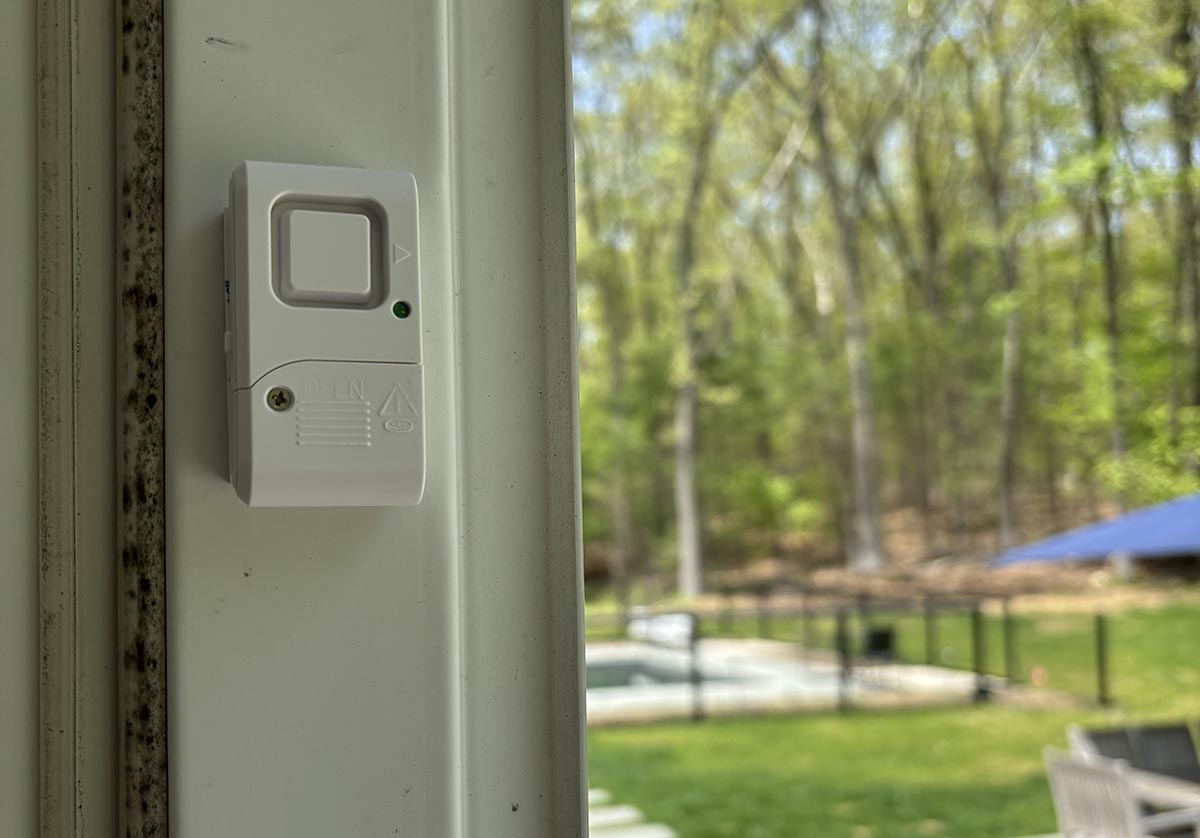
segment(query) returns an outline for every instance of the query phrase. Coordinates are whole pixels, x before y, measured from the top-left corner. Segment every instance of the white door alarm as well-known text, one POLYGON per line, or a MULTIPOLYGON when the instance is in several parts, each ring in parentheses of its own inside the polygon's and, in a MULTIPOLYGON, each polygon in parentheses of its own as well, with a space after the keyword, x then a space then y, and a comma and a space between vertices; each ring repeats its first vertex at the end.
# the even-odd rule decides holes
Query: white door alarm
POLYGON ((225 216, 226 324, 230 480, 241 499, 251 506, 390 506, 418 504, 423 494, 425 469, 418 206, 416 182, 411 173, 246 161, 233 172, 225 216))

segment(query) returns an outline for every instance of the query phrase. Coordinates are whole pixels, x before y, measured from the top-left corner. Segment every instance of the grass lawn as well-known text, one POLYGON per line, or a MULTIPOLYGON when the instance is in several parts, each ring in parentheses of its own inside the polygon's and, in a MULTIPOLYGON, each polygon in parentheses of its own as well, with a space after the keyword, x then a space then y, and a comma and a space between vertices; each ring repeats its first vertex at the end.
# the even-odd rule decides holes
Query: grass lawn
MULTIPOLYGON (((1200 635, 1200 606, 1182 603, 1154 610, 1132 611, 1111 618, 1113 690, 1119 705, 1112 710, 1040 711, 993 706, 711 721, 703 725, 675 724, 592 731, 589 736, 590 785, 609 789, 617 801, 637 805, 651 819, 669 824, 684 838, 796 838, 802 836, 865 838, 952 836, 959 838, 1001 838, 1053 831, 1054 819, 1041 761, 1042 747, 1062 743, 1066 724, 1193 717, 1200 713, 1200 657, 1196 657, 1196 640, 1200 635)), ((1038 662, 1052 672, 1089 672, 1073 661, 1087 648, 1087 619, 1030 616, 1022 625, 1023 668, 1038 662)))

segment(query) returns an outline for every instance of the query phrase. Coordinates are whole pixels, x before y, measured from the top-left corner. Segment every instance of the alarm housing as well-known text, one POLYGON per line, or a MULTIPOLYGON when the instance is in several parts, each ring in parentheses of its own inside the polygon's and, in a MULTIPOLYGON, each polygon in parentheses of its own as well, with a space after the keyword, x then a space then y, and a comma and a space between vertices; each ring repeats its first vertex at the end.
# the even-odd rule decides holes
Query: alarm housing
POLYGON ((424 386, 421 342, 420 257, 417 186, 413 174, 405 172, 247 161, 233 172, 225 218, 226 365, 227 369, 230 480, 241 499, 251 506, 393 506, 417 504, 423 495, 425 476, 424 386))

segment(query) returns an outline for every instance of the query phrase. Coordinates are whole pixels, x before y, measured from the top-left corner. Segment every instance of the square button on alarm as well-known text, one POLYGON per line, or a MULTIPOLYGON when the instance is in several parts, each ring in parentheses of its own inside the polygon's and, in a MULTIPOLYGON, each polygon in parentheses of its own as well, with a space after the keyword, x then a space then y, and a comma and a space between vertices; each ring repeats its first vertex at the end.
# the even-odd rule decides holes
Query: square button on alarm
POLYGON ((279 291, 285 302, 302 305, 369 305, 372 295, 372 242, 371 219, 360 212, 311 209, 286 209, 279 216, 279 291))

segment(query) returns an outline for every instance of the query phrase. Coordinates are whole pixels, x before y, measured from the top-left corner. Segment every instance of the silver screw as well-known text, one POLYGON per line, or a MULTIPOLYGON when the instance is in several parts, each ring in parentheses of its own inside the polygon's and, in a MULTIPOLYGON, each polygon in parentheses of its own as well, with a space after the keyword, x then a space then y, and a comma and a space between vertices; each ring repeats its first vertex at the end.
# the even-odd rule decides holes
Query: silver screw
POLYGON ((272 388, 267 394, 266 399, 268 406, 273 410, 279 412, 285 412, 293 406, 294 402, 294 394, 288 387, 278 386, 272 388))

